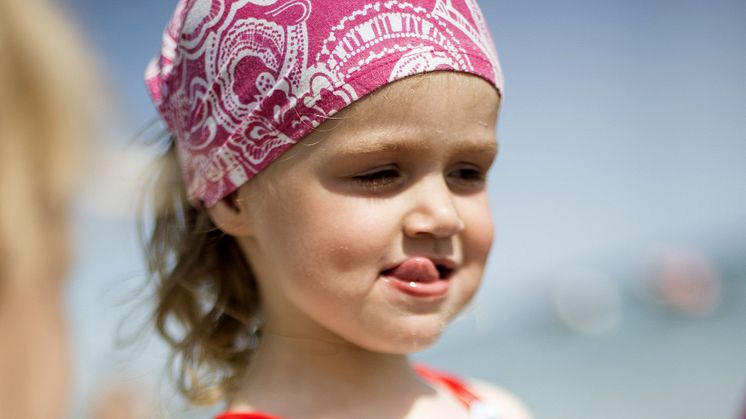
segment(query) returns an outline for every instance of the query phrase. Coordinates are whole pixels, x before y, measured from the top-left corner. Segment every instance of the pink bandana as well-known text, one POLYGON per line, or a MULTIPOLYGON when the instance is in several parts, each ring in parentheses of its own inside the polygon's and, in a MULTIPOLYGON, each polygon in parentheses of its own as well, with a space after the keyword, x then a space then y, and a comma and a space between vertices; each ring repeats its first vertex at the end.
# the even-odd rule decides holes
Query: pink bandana
POLYGON ((190 202, 209 207, 239 187, 333 114, 381 86, 411 75, 439 70, 461 71, 483 77, 501 91, 503 83, 496 52, 481 12, 474 0, 404 0, 372 1, 334 0, 181 0, 164 34, 161 54, 150 63, 146 72, 147 86, 158 109, 177 141, 177 148, 190 202))

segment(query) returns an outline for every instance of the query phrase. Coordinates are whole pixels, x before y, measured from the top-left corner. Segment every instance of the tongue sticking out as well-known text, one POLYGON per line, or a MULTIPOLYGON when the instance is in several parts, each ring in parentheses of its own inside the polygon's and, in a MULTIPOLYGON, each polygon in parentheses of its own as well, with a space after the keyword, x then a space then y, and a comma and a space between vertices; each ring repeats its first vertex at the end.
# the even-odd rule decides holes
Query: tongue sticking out
POLYGON ((422 257, 415 257, 407 260, 393 269, 384 272, 385 275, 391 276, 399 280, 407 282, 434 282, 439 280, 440 276, 436 266, 430 259, 422 257))

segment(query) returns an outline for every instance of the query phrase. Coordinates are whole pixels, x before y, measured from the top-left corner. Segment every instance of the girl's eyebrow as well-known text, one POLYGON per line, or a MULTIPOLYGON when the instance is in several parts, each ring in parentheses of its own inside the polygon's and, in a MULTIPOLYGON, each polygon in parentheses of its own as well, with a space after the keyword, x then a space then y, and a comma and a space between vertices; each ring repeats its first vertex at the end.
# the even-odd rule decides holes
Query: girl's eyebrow
MULTIPOLYGON (((375 138, 361 139, 354 139, 345 141, 345 145, 335 150, 334 155, 342 157, 348 156, 351 157, 381 153, 392 152, 409 152, 413 153, 427 151, 431 149, 435 146, 432 139, 421 138, 409 139, 404 137, 401 139, 396 139, 376 140, 375 138)), ((481 140, 477 139, 472 140, 466 139, 460 140, 453 145, 453 149, 454 153, 497 155, 499 147, 496 141, 486 138, 481 140)))

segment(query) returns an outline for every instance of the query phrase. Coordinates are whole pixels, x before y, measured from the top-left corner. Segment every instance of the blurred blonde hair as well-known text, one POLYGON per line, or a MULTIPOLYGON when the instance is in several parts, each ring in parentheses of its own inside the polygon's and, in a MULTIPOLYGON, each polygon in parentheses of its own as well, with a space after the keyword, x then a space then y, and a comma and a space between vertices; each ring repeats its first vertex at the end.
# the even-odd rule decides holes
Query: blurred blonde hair
POLYGON ((68 341, 62 301, 62 285, 69 261, 68 224, 69 208, 86 155, 96 103, 91 101, 91 92, 97 92, 101 85, 93 76, 95 72, 78 36, 52 2, 44 0, 0 0, 0 200, 0 327, 5 337, 0 344, 0 416, 34 419, 64 417, 68 402, 70 369, 68 341))
POLYGON ((0 295, 6 286, 27 286, 33 280, 59 278, 64 274, 69 257, 67 227, 68 207, 85 158, 94 105, 91 101, 91 95, 99 86, 93 75, 92 61, 85 52, 77 34, 51 2, 43 0, 0 0, 0 198, 0 295))

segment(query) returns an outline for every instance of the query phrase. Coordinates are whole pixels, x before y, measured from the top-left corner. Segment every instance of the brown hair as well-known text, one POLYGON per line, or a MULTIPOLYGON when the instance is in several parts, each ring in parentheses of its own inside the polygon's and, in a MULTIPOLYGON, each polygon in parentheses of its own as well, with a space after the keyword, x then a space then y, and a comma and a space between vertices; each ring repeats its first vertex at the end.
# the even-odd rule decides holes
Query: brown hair
POLYGON ((250 266, 235 239, 216 228, 205 209, 193 207, 187 200, 173 140, 157 165, 154 183, 146 200, 156 214, 151 230, 141 229, 147 237, 144 241, 148 272, 156 287, 157 304, 153 314, 157 331, 174 350, 172 361, 177 364, 175 377, 179 391, 193 404, 212 404, 223 398, 248 364, 258 337, 256 327, 251 324, 259 309, 258 289, 250 266))

